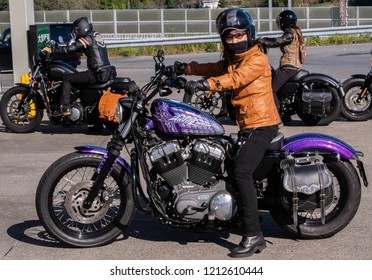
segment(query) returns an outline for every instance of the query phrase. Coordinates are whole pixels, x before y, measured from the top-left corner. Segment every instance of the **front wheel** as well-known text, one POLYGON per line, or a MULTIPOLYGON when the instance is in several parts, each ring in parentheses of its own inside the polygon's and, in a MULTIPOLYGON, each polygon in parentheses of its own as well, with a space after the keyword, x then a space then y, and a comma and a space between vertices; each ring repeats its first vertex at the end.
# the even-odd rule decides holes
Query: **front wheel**
POLYGON ((0 103, 0 110, 1 118, 4 124, 7 128, 13 132, 18 133, 25 133, 34 132, 40 124, 42 120, 43 116, 43 109, 39 105, 35 97, 29 97, 23 98, 26 94, 27 88, 19 86, 15 86, 4 93, 0 103))
POLYGON ((345 94, 342 100, 342 104, 341 113, 347 120, 354 121, 364 121, 370 119, 372 116, 372 87, 367 88, 367 92, 363 98, 364 99, 360 99, 359 97, 363 88, 365 80, 358 78, 350 78, 343 83, 343 87, 345 94))
POLYGON ((51 236, 62 242, 75 247, 90 247, 104 245, 113 242, 129 225, 132 220, 135 208, 134 206, 129 174, 123 166, 116 164, 108 177, 104 181, 102 188, 89 209, 84 207, 83 203, 90 191, 94 178, 94 174, 104 156, 96 154, 84 154, 76 152, 67 155, 59 159, 50 166, 43 175, 38 185, 36 196, 36 208, 39 219, 46 230, 51 236))
POLYGON ((217 118, 225 116, 228 114, 226 103, 226 92, 216 92, 212 93, 208 91, 200 91, 193 94, 187 93, 185 92, 183 99, 183 102, 191 105, 217 118))
POLYGON ((320 116, 313 115, 309 114, 306 114, 302 112, 302 107, 301 100, 298 100, 296 106, 296 112, 300 119, 306 124, 312 126, 324 126, 328 125, 336 119, 339 115, 341 111, 341 99, 336 88, 330 87, 329 89, 331 92, 332 96, 331 107, 330 112, 324 115, 320 116))
POLYGON ((290 233, 300 238, 316 239, 317 238, 327 238, 332 236, 347 226, 351 221, 358 210, 361 198, 361 187, 359 179, 355 169, 350 162, 340 162, 326 163, 333 176, 333 183, 330 190, 333 195, 331 201, 325 206, 325 225, 321 220, 321 212, 320 207, 310 210, 303 210, 298 212, 298 224, 296 227, 293 222, 291 207, 285 207, 278 203, 270 209, 270 213, 276 222, 283 228, 290 233))

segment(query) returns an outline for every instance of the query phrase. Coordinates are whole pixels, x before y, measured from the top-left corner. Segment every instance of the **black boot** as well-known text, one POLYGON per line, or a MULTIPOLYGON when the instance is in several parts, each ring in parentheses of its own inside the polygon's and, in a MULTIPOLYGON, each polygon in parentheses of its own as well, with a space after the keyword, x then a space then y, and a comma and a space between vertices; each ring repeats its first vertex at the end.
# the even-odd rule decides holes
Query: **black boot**
POLYGON ((71 115, 71 106, 69 105, 61 105, 60 110, 56 111, 55 110, 52 114, 53 117, 68 116, 71 115))
POLYGON ((266 248, 266 242, 262 233, 259 234, 255 236, 243 236, 242 240, 237 247, 234 248, 229 255, 230 257, 237 258, 248 257, 254 254, 254 253, 258 253, 262 251, 266 248))

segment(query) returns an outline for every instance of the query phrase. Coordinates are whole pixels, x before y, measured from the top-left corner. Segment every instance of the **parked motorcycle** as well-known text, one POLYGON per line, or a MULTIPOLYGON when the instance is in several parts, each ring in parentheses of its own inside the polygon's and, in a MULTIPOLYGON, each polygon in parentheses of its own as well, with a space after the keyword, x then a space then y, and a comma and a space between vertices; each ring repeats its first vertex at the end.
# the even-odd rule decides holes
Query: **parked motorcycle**
MULTIPOLYGON (((361 74, 357 74, 351 75, 351 77, 343 82, 343 87, 345 94, 342 100, 342 108, 341 113, 347 120, 354 121, 364 121, 372 118, 372 67, 370 71, 367 75, 361 74)), ((371 55, 372 57, 372 50, 371 55)))
MULTIPOLYGON (((327 125, 334 121, 339 116, 341 109, 341 98, 343 94, 342 84, 333 78, 327 75, 319 73, 312 73, 301 68, 296 75, 283 85, 277 93, 279 105, 279 113, 284 123, 291 116, 297 114, 305 124, 313 126, 322 126, 327 125)), ((229 111, 230 91, 225 91, 213 93, 209 92, 199 92, 195 94, 191 93, 185 91, 183 102, 190 104, 204 111, 217 117, 225 116, 232 113, 229 111)), ((274 68, 272 72, 275 76, 274 68)))
POLYGON ((52 124, 68 127, 84 124, 96 125, 102 123, 111 131, 115 130, 117 126, 116 122, 101 120, 99 116, 98 104, 103 92, 110 87, 112 92, 119 93, 125 91, 130 80, 129 78, 116 78, 107 82, 102 84, 82 85, 73 85, 72 90, 72 108, 70 116, 53 116, 53 112, 59 110, 60 106, 60 96, 62 93, 62 79, 64 74, 77 72, 78 70, 64 62, 51 60, 51 56, 44 52, 39 52, 39 60, 35 61, 32 71, 29 76, 29 84, 19 83, 5 92, 0 102, 0 113, 3 123, 10 131, 18 133, 26 133, 35 131, 42 121, 45 109, 49 119, 52 124))
MULTIPOLYGON (((115 115, 120 124, 105 148, 94 146, 75 146, 76 151, 59 158, 45 171, 38 185, 36 195, 36 208, 39 219, 49 234, 61 242, 77 247, 92 247, 110 243, 127 230, 133 219, 136 210, 156 217, 164 225, 192 229, 214 230, 231 229, 240 223, 239 211, 240 205, 238 194, 229 177, 229 162, 233 154, 233 147, 238 138, 236 133, 227 136, 222 125, 212 116, 188 104, 164 98, 153 98, 158 94, 170 93, 167 86, 184 83, 184 78, 175 76, 174 67, 163 65, 164 55, 161 50, 154 58, 156 62, 156 74, 147 85, 141 89, 133 87, 128 96, 119 100, 115 115), (129 152, 130 163, 119 155, 124 147, 129 152)), ((327 135, 310 133, 296 135, 288 138, 279 133, 272 142, 254 177, 260 209, 269 211, 278 224, 297 237, 308 238, 324 238, 332 236, 348 225, 358 210, 361 198, 361 178, 367 187, 368 183, 362 161, 358 157, 363 155, 341 140, 327 135)))

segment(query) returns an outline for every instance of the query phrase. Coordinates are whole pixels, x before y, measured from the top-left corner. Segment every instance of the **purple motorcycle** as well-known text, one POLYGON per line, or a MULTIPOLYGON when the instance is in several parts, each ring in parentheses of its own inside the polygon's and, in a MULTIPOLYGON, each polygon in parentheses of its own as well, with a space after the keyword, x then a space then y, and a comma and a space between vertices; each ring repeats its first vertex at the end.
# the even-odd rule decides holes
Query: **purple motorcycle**
MULTIPOLYGON (((184 103, 163 98, 153 99, 158 94, 165 95, 171 92, 171 88, 182 86, 183 80, 175 75, 173 67, 163 65, 164 55, 160 50, 154 58, 156 65, 156 73, 149 84, 140 89, 132 82, 129 96, 121 99, 116 106, 116 118, 120 125, 105 148, 90 146, 75 147, 76 151, 60 158, 47 169, 39 183, 36 196, 36 208, 40 221, 49 234, 61 242, 77 247, 90 247, 111 243, 130 226, 136 211, 155 216, 163 225, 206 230, 231 230, 240 223, 239 210, 239 197, 229 178, 229 165, 238 134, 225 135, 224 127, 211 115, 184 103), (124 147, 128 153, 128 161, 119 155, 124 147)), ((341 140, 322 134, 301 134, 286 138, 280 132, 272 142, 254 176, 260 210, 268 210, 278 224, 298 238, 324 238, 332 236, 348 225, 358 210, 361 198, 361 180, 366 187, 368 183, 362 161, 358 157, 363 155, 341 140)))

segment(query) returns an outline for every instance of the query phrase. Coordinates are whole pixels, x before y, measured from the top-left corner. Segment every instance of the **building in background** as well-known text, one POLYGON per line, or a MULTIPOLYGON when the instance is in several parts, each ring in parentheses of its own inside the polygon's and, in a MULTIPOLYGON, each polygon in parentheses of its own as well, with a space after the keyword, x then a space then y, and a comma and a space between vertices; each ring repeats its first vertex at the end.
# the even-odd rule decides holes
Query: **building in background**
POLYGON ((215 9, 213 8, 218 8, 219 0, 202 0, 202 7, 205 8, 210 8, 215 9))

